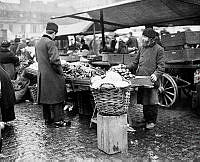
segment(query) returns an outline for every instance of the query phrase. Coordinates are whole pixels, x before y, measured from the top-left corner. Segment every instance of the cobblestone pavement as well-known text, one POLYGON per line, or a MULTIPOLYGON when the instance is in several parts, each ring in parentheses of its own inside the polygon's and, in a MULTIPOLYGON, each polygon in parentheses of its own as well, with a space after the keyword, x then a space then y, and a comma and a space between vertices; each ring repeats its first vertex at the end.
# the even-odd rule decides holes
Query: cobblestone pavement
MULTIPOLYGON (((139 127, 136 132, 128 134, 128 154, 120 153, 112 155, 108 155, 101 151, 97 147, 97 141, 96 128, 89 129, 89 119, 86 117, 80 117, 77 115, 68 117, 73 121, 71 127, 63 128, 49 128, 45 126, 42 117, 41 107, 28 102, 18 104, 15 106, 16 116, 16 120, 9 123, 11 125, 5 129, 3 133, 3 142, 2 153, 0 157, 1 160, 17 160, 21 161, 34 160, 36 161, 41 160, 54 160, 73 159, 75 161, 81 161, 81 159, 86 159, 89 161, 95 161, 108 159, 113 161, 136 160, 159 160, 174 159, 181 160, 196 159, 200 158, 200 117, 196 115, 184 107, 177 109, 178 108, 168 109, 160 108, 157 127, 153 130, 147 131, 139 127)), ((134 110, 134 120, 141 117, 141 107, 134 110)))

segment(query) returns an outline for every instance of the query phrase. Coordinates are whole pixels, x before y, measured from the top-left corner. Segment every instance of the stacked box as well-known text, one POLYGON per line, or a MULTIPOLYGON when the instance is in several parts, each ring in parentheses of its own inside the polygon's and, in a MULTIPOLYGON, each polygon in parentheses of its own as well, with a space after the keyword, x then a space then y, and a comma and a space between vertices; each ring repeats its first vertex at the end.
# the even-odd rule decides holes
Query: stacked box
POLYGON ((200 48, 191 48, 189 49, 175 50, 165 51, 166 62, 177 61, 188 61, 199 60, 200 58, 200 48))
POLYGON ((123 64, 128 65, 132 64, 132 63, 135 59, 136 58, 136 54, 124 54, 123 57, 124 57, 123 60, 123 64))
POLYGON ((184 32, 180 32, 173 34, 162 35, 161 38, 162 45, 165 47, 180 46, 184 46, 186 44, 200 44, 200 31, 188 31, 184 32))
POLYGON ((61 60, 64 60, 68 62, 73 62, 80 61, 80 56, 76 55, 70 55, 68 56, 60 56, 61 60))
POLYGON ((102 57, 102 61, 107 62, 109 62, 111 64, 122 64, 123 62, 123 54, 103 54, 102 57))

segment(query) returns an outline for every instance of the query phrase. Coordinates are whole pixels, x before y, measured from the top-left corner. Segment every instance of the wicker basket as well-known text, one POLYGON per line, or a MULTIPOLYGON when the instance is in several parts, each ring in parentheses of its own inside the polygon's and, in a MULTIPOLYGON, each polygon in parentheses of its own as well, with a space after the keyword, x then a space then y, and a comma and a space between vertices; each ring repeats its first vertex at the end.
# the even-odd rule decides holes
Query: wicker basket
POLYGON ((35 85, 27 87, 29 88, 31 98, 33 101, 33 103, 37 103, 37 85, 35 85))
POLYGON ((117 88, 112 85, 114 87, 110 89, 100 87, 102 88, 98 89, 95 89, 91 88, 95 103, 95 105, 99 114, 109 116, 116 116, 124 114, 128 113, 127 112, 130 101, 130 85, 129 87, 121 88, 117 88))

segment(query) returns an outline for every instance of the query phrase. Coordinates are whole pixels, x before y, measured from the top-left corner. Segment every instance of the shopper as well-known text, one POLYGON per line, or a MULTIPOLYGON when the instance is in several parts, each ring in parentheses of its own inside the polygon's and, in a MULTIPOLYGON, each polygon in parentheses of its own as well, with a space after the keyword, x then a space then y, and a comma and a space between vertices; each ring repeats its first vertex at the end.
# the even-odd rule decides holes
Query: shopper
POLYGON ((10 49, 10 51, 14 53, 16 56, 17 54, 17 50, 19 45, 20 39, 21 38, 15 38, 14 42, 15 43, 11 44, 10 49))
POLYGON ((15 92, 11 81, 7 73, 2 67, 0 64, 0 75, 1 89, 0 106, 0 115, 1 113, 0 121, 7 122, 14 120, 15 118, 14 106, 15 102, 15 92))
POLYGON ((89 47, 86 43, 84 39, 81 39, 81 51, 84 50, 88 50, 89 52, 89 47))
POLYGON ((126 43, 128 50, 128 52, 131 52, 135 50, 136 49, 138 49, 138 43, 137 38, 132 35, 132 32, 129 32, 128 37, 128 39, 126 43))
POLYGON ((164 62, 165 64, 164 55, 164 50, 161 46, 157 44, 155 39, 156 37, 156 32, 151 28, 147 28, 143 31, 142 38, 142 46, 137 55, 137 56, 135 60, 129 68, 131 69, 135 69, 136 73, 136 76, 150 76, 152 81, 153 83, 154 81, 154 88, 139 88, 138 93, 138 103, 142 104, 143 106, 143 114, 145 126, 148 130, 154 128, 156 123, 158 110, 158 80, 164 71, 164 62))
POLYGON ((11 80, 15 80, 16 78, 16 72, 15 67, 19 65, 19 58, 13 53, 9 50, 10 44, 11 43, 6 40, 2 41, 0 49, 0 63, 1 65, 8 74, 11 80))
POLYGON ((58 30, 58 25, 54 23, 50 22, 48 22, 46 28, 46 32, 38 42, 36 45, 36 58, 38 62, 38 103, 42 105, 43 107, 43 116, 45 120, 45 124, 49 125, 50 124, 54 126, 65 126, 70 125, 70 124, 69 120, 68 122, 64 121, 64 113, 63 111, 65 98, 66 96, 65 81, 63 75, 63 73, 59 56, 58 49, 55 44, 54 39, 58 30))

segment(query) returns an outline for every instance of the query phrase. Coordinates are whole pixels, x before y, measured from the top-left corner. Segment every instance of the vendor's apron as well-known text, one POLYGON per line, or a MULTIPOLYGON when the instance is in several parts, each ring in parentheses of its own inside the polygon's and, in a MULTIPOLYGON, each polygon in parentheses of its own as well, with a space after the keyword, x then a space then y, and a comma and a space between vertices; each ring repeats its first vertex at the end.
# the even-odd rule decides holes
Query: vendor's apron
POLYGON ((140 87, 142 88, 138 88, 137 97, 137 104, 148 105, 157 105, 159 103, 158 94, 158 89, 156 88, 146 88, 140 87))

